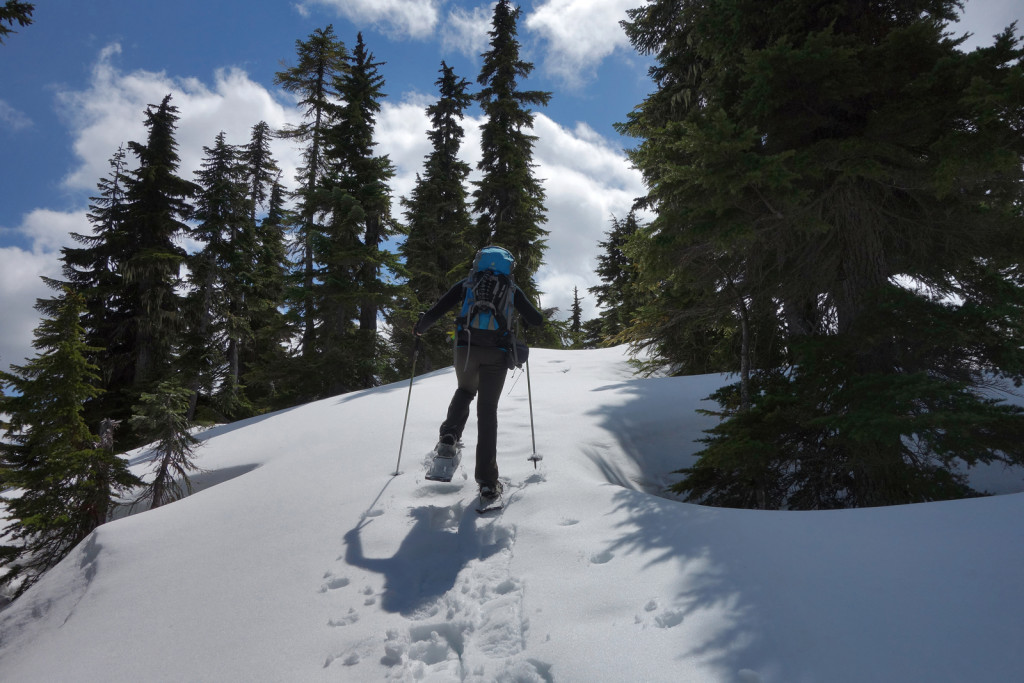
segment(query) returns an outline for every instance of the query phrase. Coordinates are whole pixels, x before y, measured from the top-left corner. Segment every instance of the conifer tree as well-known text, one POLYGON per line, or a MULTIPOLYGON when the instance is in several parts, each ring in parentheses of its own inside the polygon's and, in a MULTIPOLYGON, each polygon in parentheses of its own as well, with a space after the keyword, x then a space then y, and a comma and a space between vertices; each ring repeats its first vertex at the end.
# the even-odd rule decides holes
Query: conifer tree
POLYGON ((152 473, 153 478, 137 501, 148 500, 152 509, 179 499, 193 490, 189 473, 198 470, 193 459, 194 450, 199 441, 191 434, 192 423, 187 416, 192 391, 173 380, 167 380, 159 384, 153 393, 143 393, 131 419, 133 428, 151 440, 151 451, 154 457, 152 473))
POLYGON ((85 306, 84 297, 67 289, 53 308, 53 317, 44 318, 35 332, 36 357, 23 366, 13 365, 10 373, 0 371, 0 415, 6 415, 5 438, 0 441, 0 489, 10 488, 20 489, 20 494, 5 499, 9 522, 4 530, 9 544, 0 548, 0 564, 8 568, 0 583, 16 585, 18 595, 30 586, 100 525, 107 521, 120 493, 139 483, 109 445, 100 443, 83 418, 84 403, 98 395, 98 368, 87 359, 99 350, 87 345, 81 319, 85 306))
POLYGON ((307 362, 316 356, 318 313, 314 299, 317 274, 314 252, 322 238, 323 228, 316 220, 320 212, 327 166, 324 156, 326 130, 332 122, 333 103, 339 98, 337 88, 338 77, 348 69, 348 53, 343 43, 337 38, 331 25, 323 29, 317 29, 304 41, 296 41, 297 64, 275 73, 275 83, 299 98, 299 106, 303 107, 304 120, 300 125, 277 132, 279 136, 304 143, 303 162, 296 179, 300 187, 296 194, 296 245, 298 268, 289 298, 292 310, 302 331, 301 354, 307 362))
POLYGON ((12 33, 17 33, 7 26, 13 27, 16 23, 23 28, 33 23, 32 14, 34 10, 34 3, 23 2, 19 0, 6 0, 5 4, 0 8, 0 44, 2 44, 5 36, 12 33))
POLYGON ((575 349, 579 349, 583 347, 583 325, 581 299, 579 295, 578 287, 574 287, 573 301, 570 313, 570 321, 569 330, 571 343, 570 348, 575 349))
POLYGON ((1019 282, 1023 140, 1014 124, 1020 117, 1021 44, 1009 29, 991 47, 964 54, 960 41, 944 34, 960 4, 949 0, 877 5, 835 2, 825 11, 807 0, 785 0, 755 14, 746 3, 660 0, 631 12, 625 30, 637 49, 657 56, 651 72, 657 87, 620 129, 642 140, 631 156, 650 188, 644 202, 658 214, 636 243, 642 278, 659 297, 639 311, 639 323, 666 349, 706 331, 717 335, 703 349, 730 352, 742 381, 716 394, 725 421, 711 433, 701 459, 677 488, 697 501, 755 507, 821 508, 887 504, 955 497, 970 492, 955 463, 1022 461, 1020 410, 980 397, 979 388, 994 376, 1018 382, 1023 378, 1024 294, 1019 282))
MULTIPOLYGON (((442 62, 438 80, 439 100, 426 108, 432 124, 428 135, 432 148, 424 161, 424 166, 410 197, 403 200, 408 235, 400 248, 409 277, 408 284, 411 300, 404 308, 406 314, 392 320, 394 338, 399 345, 407 349, 412 342, 409 331, 415 322, 411 312, 430 306, 469 270, 475 250, 466 183, 471 168, 459 156, 464 133, 461 122, 473 98, 468 92, 469 82, 458 77, 450 66, 442 62)), ((424 373, 451 363, 451 326, 437 324, 424 335, 421 368, 424 373)))
POLYGON ((394 257, 381 249, 382 241, 397 232, 390 213, 391 193, 388 183, 395 173, 389 157, 374 155, 376 117, 380 112, 384 78, 378 73, 381 65, 367 48, 360 32, 347 69, 336 78, 336 89, 343 103, 335 109, 326 137, 325 160, 330 170, 330 191, 324 203, 331 216, 316 257, 321 266, 319 290, 323 316, 323 338, 320 344, 321 378, 327 381, 323 391, 334 393, 375 385, 381 371, 382 350, 377 332, 377 319, 380 308, 392 299, 395 290, 382 279, 383 271, 396 266, 394 257))
POLYGON ((175 133, 179 110, 170 103, 172 97, 168 94, 159 105, 150 105, 144 121, 149 133, 146 143, 129 142, 129 148, 138 158, 138 166, 128 175, 126 189, 127 214, 124 226, 129 246, 127 258, 119 264, 123 279, 133 363, 132 387, 139 391, 169 375, 172 369, 173 353, 181 329, 179 285, 181 267, 186 254, 175 239, 187 232, 186 222, 192 211, 190 201, 199 188, 176 175, 179 162, 175 133))
MULTIPOLYGON (((84 298, 85 310, 82 319, 88 345, 97 349, 92 360, 99 368, 100 386, 104 391, 86 402, 84 415, 88 424, 97 425, 104 418, 128 417, 131 401, 131 385, 134 368, 130 337, 127 333, 129 325, 128 305, 121 266, 130 256, 131 244, 126 226, 128 204, 125 195, 127 181, 125 167, 126 153, 122 145, 111 158, 109 175, 98 182, 99 195, 92 197, 87 217, 93 229, 91 234, 71 233, 71 237, 83 247, 62 247, 62 273, 65 281, 47 281, 52 288, 59 291, 69 287, 84 298)), ((57 309, 63 302, 63 296, 40 302, 41 310, 45 315, 55 316, 57 309)))
POLYGON ((603 251, 598 254, 596 273, 603 283, 589 288, 589 292, 595 295, 597 303, 602 309, 599 313, 600 335, 603 340, 614 343, 619 334, 630 325, 638 305, 638 275, 636 265, 628 254, 627 246, 631 238, 640 228, 635 212, 631 211, 623 220, 612 216, 612 225, 604 241, 598 242, 603 251))
POLYGON ((210 397, 216 388, 220 393, 221 414, 230 417, 237 416, 234 409, 239 400, 237 367, 239 346, 247 328, 244 311, 245 281, 250 276, 255 228, 250 224, 251 212, 247 195, 249 188, 239 149, 227 143, 225 133, 217 134, 213 147, 204 147, 205 158, 196 176, 200 190, 197 196, 195 215, 198 224, 190 231, 193 238, 204 246, 188 257, 190 290, 186 302, 188 328, 181 360, 192 394, 187 418, 193 419, 199 391, 210 397))
POLYGON ((281 408, 292 404, 288 378, 290 370, 285 344, 293 334, 282 310, 285 300, 288 260, 286 250, 285 234, 292 221, 290 212, 286 207, 286 191, 278 178, 272 184, 267 202, 267 212, 258 225, 250 294, 247 300, 252 342, 246 346, 241 360, 240 381, 256 411, 281 408))
POLYGON ((534 276, 542 261, 547 231, 541 226, 546 222, 543 187, 533 174, 532 153, 536 137, 527 132, 533 125, 533 111, 528 107, 547 104, 551 96, 550 92, 518 90, 518 80, 528 77, 534 65, 520 59, 516 24, 521 10, 506 0, 500 0, 495 6, 490 33, 490 49, 483 54, 483 65, 477 81, 482 87, 477 97, 485 118, 481 131, 482 156, 477 168, 483 176, 473 193, 474 210, 477 214, 478 248, 491 243, 507 248, 516 257, 515 282, 531 299, 536 300, 537 292, 534 276))

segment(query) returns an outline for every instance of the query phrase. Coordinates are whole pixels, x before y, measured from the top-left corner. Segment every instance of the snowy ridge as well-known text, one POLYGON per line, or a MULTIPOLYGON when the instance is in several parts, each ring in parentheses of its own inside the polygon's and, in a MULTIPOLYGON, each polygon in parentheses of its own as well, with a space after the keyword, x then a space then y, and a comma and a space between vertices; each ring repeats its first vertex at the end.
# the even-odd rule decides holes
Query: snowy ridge
POLYGON ((507 486, 505 511, 487 518, 475 514, 472 472, 475 425, 470 420, 462 466, 451 483, 426 482, 422 467, 455 384, 450 368, 415 381, 400 476, 393 476, 408 382, 337 397, 206 432, 198 463, 208 471, 202 490, 181 502, 106 524, 21 599, 0 613, 0 681, 714 681, 746 683, 900 681, 1010 681, 1024 673, 1024 590, 1019 577, 1024 561, 1024 497, 1021 471, 987 472, 1005 495, 948 503, 817 513, 743 511, 698 507, 653 495, 671 480, 671 471, 689 463, 702 430, 714 422, 692 412, 724 377, 634 379, 622 348, 580 352, 532 351, 531 372, 538 449, 545 457, 536 470, 526 459, 531 453, 526 382, 509 378, 499 411, 499 465, 507 486))

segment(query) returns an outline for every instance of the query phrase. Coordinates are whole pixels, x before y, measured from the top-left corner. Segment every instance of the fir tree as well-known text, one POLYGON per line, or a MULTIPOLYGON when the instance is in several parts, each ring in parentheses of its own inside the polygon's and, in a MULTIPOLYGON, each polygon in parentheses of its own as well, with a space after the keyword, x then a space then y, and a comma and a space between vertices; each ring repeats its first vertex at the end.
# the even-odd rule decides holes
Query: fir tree
POLYGON ((516 257, 515 282, 534 301, 538 296, 534 276, 542 261, 547 231, 541 227, 546 222, 543 187, 534 176, 532 158, 535 136, 528 133, 533 123, 532 106, 548 104, 550 92, 518 90, 518 79, 527 78, 534 65, 520 59, 516 25, 520 12, 519 7, 513 8, 508 0, 499 0, 494 9, 489 50, 482 54, 483 63, 478 83, 483 87, 477 97, 486 120, 481 129, 482 156, 477 168, 483 175, 474 192, 474 209, 477 214, 478 248, 491 243, 507 248, 516 257))
POLYGON ((325 159, 331 170, 331 187, 324 204, 331 216, 316 258, 321 266, 320 300, 323 314, 320 376, 327 381, 324 391, 334 393, 375 385, 381 371, 382 352, 377 332, 377 320, 380 307, 391 300, 394 290, 382 278, 384 270, 395 267, 395 259, 381 248, 382 241, 396 232, 390 213, 391 193, 388 183, 395 173, 388 156, 374 156, 374 129, 383 96, 383 77, 378 73, 382 62, 377 62, 367 48, 360 32, 346 70, 338 76, 336 88, 343 103, 336 109, 326 137, 325 159))
POLYGON ((24 366, 13 365, 11 373, 0 373, 0 383, 6 388, 0 398, 0 414, 6 414, 5 439, 0 442, 0 488, 19 488, 21 494, 4 499, 10 523, 4 528, 9 544, 0 548, 0 563, 8 568, 0 583, 16 585, 18 595, 30 586, 96 528, 108 520, 119 494, 140 482, 127 470, 127 463, 115 455, 109 442, 101 444, 83 419, 83 404, 98 395, 98 368, 87 359, 99 350, 87 345, 81 319, 85 306, 84 298, 68 289, 54 308, 54 317, 45 318, 36 330, 33 346, 40 352, 24 366))
MULTIPOLYGON (((86 401, 85 414, 88 424, 98 425, 101 419, 124 417, 129 415, 134 364, 132 357, 132 340, 128 332, 130 318, 122 267, 130 256, 132 246, 126 226, 128 205, 126 197, 125 149, 121 146, 110 160, 110 174, 98 182, 99 194, 92 198, 87 217, 93 229, 92 234, 71 233, 71 237, 83 247, 62 247, 62 273, 65 281, 47 281, 58 292, 68 286, 84 298, 86 310, 82 318, 87 344, 98 349, 91 360, 98 365, 103 393, 86 401)), ((40 303, 43 313, 53 316, 63 301, 62 297, 40 303)))
POLYGON ((324 156, 326 131, 331 122, 331 111, 339 95, 336 89, 338 76, 348 69, 348 53, 343 43, 336 38, 331 25, 323 29, 317 29, 304 41, 296 41, 298 64, 275 73, 275 83, 299 98, 299 105, 303 108, 304 120, 300 125, 277 132, 280 137, 304 142, 303 163, 296 178, 301 188, 296 192, 297 208, 296 250, 299 259, 295 282, 290 291, 289 302, 302 330, 301 354, 308 361, 316 355, 318 314, 314 300, 315 285, 317 277, 314 250, 322 239, 323 227, 317 223, 327 167, 324 156))
MULTIPOLYGON (((468 93, 469 82, 456 76, 452 68, 443 62, 438 80, 439 99, 426 109, 432 123, 428 135, 433 150, 424 159, 424 166, 410 197, 403 200, 408 235, 400 248, 409 277, 408 284, 411 300, 405 308, 406 315, 392 320, 395 341, 405 348, 412 344, 410 330, 415 322, 411 312, 430 306, 469 270, 475 250, 465 184, 471 168, 459 156, 464 133, 461 122, 473 98, 468 93)), ((437 324, 424 335, 421 369, 424 373, 451 363, 451 325, 437 324)))
POLYGON ((193 452, 199 441, 190 433, 192 425, 187 416, 192 391, 171 380, 159 384, 153 393, 143 393, 131 419, 133 428, 152 441, 151 450, 153 457, 153 477, 138 501, 148 500, 152 509, 174 501, 193 491, 189 473, 199 470, 193 460, 193 452))
POLYGON ((578 287, 574 287, 573 300, 570 313, 570 320, 569 331, 571 343, 570 348, 575 349, 579 349, 583 347, 583 325, 581 299, 579 295, 578 287))
POLYGON ((129 142, 129 149, 138 157, 138 166, 127 178, 126 192, 127 212, 125 223, 129 248, 127 258, 119 264, 123 277, 133 362, 132 386, 138 391, 166 377, 172 370, 173 352, 181 330, 180 299, 177 290, 180 280, 180 268, 186 254, 175 239, 188 231, 184 221, 190 217, 192 208, 189 202, 199 188, 176 175, 179 160, 175 136, 178 109, 170 104, 171 96, 167 95, 159 105, 151 105, 147 111, 145 124, 149 131, 147 143, 129 142))
POLYGON ((282 310, 285 300, 288 261, 286 251, 285 234, 292 221, 291 214, 286 207, 286 191, 278 178, 271 186, 265 215, 258 225, 250 292, 247 301, 252 341, 245 349, 241 360, 240 381, 257 411, 280 408, 292 404, 288 378, 290 370, 285 345, 293 333, 282 310))
POLYGON ((657 55, 651 73, 658 87, 632 114, 622 130, 642 140, 631 156, 650 188, 644 203, 658 214, 635 242, 644 285, 659 295, 640 309, 636 328, 653 337, 661 349, 679 349, 681 339, 703 353, 729 353, 742 381, 717 394, 726 421, 713 431, 701 459, 677 488, 695 500, 727 505, 812 508, 888 504, 959 496, 969 492, 955 464, 1022 460, 1020 411, 979 397, 978 388, 995 376, 1018 382, 1024 378, 1019 232, 1023 142, 1012 122, 1020 118, 1021 46, 1009 29, 990 47, 966 55, 945 31, 959 3, 925 0, 894 6, 836 2, 825 12, 806 0, 788 0, 756 14, 744 3, 662 0, 631 12, 626 32, 639 50, 657 55))
POLYGON ((2 44, 5 36, 12 33, 17 33, 10 28, 17 24, 22 27, 27 27, 33 23, 32 16, 34 9, 34 3, 23 2, 19 0, 6 0, 5 4, 0 9, 0 44, 2 44))
POLYGON ((189 315, 187 336, 181 361, 193 393, 188 414, 188 419, 193 419, 198 395, 201 390, 208 396, 220 390, 222 415, 235 416, 234 408, 238 400, 238 349, 247 328, 244 311, 244 282, 251 271, 254 234, 245 171, 240 158, 240 150, 226 142, 225 133, 217 134, 213 147, 204 147, 205 157, 196 176, 200 190, 197 197, 195 217, 199 224, 191 230, 192 237, 205 246, 188 257, 190 291, 185 304, 189 315))
POLYGON ((638 277, 637 266, 627 252, 628 242, 640 228, 635 213, 631 211, 624 220, 612 217, 612 227, 606 234, 606 239, 598 243, 602 250, 598 256, 596 273, 603 283, 590 288, 589 292, 595 295, 597 304, 602 309, 599 313, 599 335, 605 342, 616 343, 618 335, 630 326, 639 304, 638 277))

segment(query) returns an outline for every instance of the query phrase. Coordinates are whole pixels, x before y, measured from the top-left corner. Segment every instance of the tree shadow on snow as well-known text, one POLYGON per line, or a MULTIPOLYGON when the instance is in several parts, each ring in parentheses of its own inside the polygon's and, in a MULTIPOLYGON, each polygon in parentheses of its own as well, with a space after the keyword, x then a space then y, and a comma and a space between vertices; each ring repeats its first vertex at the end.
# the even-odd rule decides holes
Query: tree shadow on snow
POLYGON ((409 513, 415 523, 393 556, 378 558, 367 557, 364 552, 362 534, 373 522, 373 518, 365 518, 344 536, 346 551, 343 559, 347 564, 381 574, 385 580, 380 606, 387 612, 409 615, 440 597, 452 589, 461 570, 472 560, 483 560, 511 546, 511 532, 497 525, 487 525, 477 529, 477 514, 472 506, 461 501, 450 506, 429 505, 412 508, 409 513))
POLYGON ((645 569, 668 562, 678 567, 677 589, 666 595, 652 595, 637 616, 638 628, 673 629, 689 624, 700 624, 700 628, 679 641, 678 660, 698 660, 720 670, 716 680, 731 681, 743 670, 758 669, 772 681, 780 666, 769 615, 775 606, 772 597, 758 588, 757 569, 773 551, 770 540, 738 524, 721 524, 721 515, 731 512, 683 503, 665 488, 680 477, 671 472, 694 464, 704 430, 717 424, 717 418, 696 413, 696 409, 714 407, 704 399, 729 379, 724 374, 699 377, 632 380, 600 388, 626 398, 626 402, 608 402, 592 410, 608 434, 580 446, 609 484, 622 488, 614 496, 617 513, 625 515, 617 527, 619 534, 610 544, 608 555, 641 554, 648 558, 645 569), (719 536, 725 528, 745 538, 724 540, 719 536))

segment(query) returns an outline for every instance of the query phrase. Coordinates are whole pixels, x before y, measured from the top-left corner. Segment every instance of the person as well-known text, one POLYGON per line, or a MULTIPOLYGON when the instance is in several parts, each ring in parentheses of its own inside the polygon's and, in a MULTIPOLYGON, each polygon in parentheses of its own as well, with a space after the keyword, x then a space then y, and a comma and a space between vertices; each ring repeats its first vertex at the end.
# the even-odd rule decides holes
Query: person
MULTIPOLYGON (((518 364, 517 342, 509 327, 505 330, 470 329, 465 320, 457 319, 454 359, 457 387, 439 430, 439 442, 435 450, 439 455, 454 454, 469 416, 472 401, 477 398, 477 417, 478 435, 476 449, 475 479, 479 487, 481 500, 490 501, 500 496, 502 490, 497 463, 497 408, 508 370, 518 364)), ((465 278, 452 286, 414 325, 413 331, 416 336, 421 335, 446 313, 466 298, 466 288, 470 278, 465 278)), ((513 284, 514 291, 513 306, 525 327, 538 327, 544 324, 544 318, 523 292, 513 284)))

